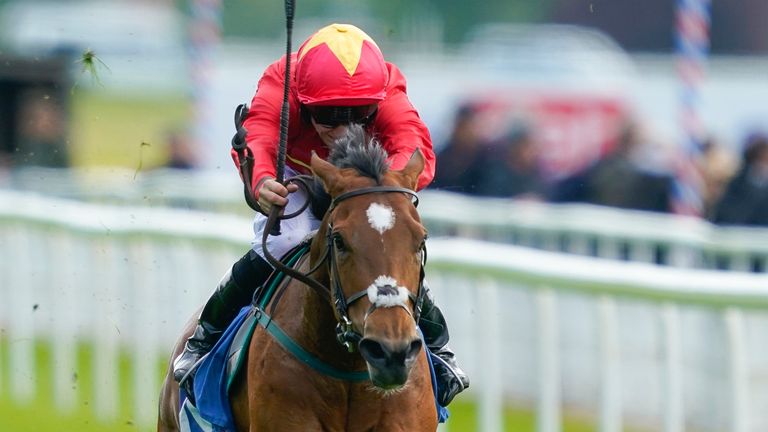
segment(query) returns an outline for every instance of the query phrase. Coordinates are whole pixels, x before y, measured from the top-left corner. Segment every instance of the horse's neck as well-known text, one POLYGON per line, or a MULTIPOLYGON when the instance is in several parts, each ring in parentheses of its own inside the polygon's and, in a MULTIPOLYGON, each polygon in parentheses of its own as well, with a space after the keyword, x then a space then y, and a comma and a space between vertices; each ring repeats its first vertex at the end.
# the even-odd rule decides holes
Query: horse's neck
MULTIPOLYGON (((292 279, 274 317, 291 337, 305 349, 315 355, 323 361, 342 369, 359 369, 364 362, 358 354, 349 354, 336 339, 335 330, 337 322, 332 306, 312 288, 292 279)), ((325 286, 328 286, 328 278, 325 266, 321 266, 312 276, 325 286)), ((311 260, 305 258, 296 268, 304 274, 316 263, 309 264, 311 260)))

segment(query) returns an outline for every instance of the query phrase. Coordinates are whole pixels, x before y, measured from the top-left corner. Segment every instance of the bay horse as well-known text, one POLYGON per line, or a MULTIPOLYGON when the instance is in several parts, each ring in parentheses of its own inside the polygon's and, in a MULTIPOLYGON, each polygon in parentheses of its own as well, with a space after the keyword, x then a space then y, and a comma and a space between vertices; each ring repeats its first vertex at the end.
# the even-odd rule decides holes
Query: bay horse
MULTIPOLYGON (((424 158, 417 149, 403 170, 388 170, 385 151, 374 141, 363 137, 363 142, 349 143, 338 167, 312 153, 311 169, 331 198, 331 203, 311 244, 309 259, 299 263, 297 269, 305 278, 291 277, 278 295, 279 305, 271 310, 271 319, 304 350, 320 362, 337 371, 365 376, 362 381, 326 374, 300 360, 260 326, 252 333, 245 367, 230 391, 230 402, 238 431, 436 431, 438 420, 426 350, 417 327, 424 275, 426 230, 422 224, 414 200, 418 177, 424 167, 424 158)), ((169 366, 161 396, 158 431, 178 431, 178 387, 169 366)), ((196 321, 191 319, 184 333, 178 340, 171 359, 178 356, 196 321)))

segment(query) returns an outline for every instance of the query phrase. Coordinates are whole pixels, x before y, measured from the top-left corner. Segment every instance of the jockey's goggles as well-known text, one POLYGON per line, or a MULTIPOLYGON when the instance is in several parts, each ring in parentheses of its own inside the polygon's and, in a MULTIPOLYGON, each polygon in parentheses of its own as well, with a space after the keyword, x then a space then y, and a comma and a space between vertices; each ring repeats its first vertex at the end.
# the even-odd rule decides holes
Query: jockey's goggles
POLYGON ((365 124, 369 122, 377 112, 378 104, 370 104, 372 105, 354 106, 307 106, 307 109, 314 120, 316 124, 329 128, 334 128, 340 125, 344 125, 352 123, 359 124, 365 124))

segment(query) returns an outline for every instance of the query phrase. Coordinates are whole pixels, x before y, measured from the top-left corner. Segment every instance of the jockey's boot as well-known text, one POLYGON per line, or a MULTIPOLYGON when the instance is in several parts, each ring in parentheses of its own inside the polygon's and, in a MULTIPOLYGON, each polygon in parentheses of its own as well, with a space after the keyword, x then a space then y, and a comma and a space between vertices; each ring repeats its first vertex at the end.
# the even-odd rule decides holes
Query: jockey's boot
POLYGON ((185 344, 184 351, 173 361, 174 378, 178 383, 187 375, 190 370, 205 354, 209 352, 241 309, 250 303, 256 289, 264 283, 272 272, 272 267, 262 258, 252 251, 250 251, 233 265, 231 270, 227 272, 212 295, 203 308, 194 331, 185 344))
POLYGON ((425 294, 422 310, 418 324, 423 334, 428 349, 440 359, 434 362, 434 366, 438 390, 438 402, 443 406, 447 406, 457 394, 469 387, 469 378, 463 370, 457 364, 455 355, 448 346, 449 334, 445 319, 441 311, 435 303, 434 298, 426 283, 424 284, 425 294))

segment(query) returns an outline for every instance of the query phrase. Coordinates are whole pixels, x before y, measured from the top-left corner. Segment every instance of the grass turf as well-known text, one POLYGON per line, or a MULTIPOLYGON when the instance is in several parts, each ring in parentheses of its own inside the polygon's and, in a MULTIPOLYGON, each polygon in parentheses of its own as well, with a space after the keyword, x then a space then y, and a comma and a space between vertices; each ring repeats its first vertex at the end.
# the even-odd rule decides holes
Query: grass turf
MULTIPOLYGON (((53 395, 53 382, 52 355, 48 344, 37 342, 34 347, 35 369, 33 380, 33 396, 30 401, 21 402, 13 400, 11 396, 11 372, 9 368, 9 349, 12 342, 5 339, 0 341, 0 401, 0 432, 33 432, 49 431, 72 432, 110 431, 114 432, 145 431, 155 430, 153 425, 137 425, 133 418, 134 408, 129 386, 134 374, 128 354, 123 353, 118 356, 115 378, 120 389, 117 402, 117 410, 113 419, 102 419, 97 416, 94 407, 95 403, 94 378, 92 360, 94 355, 89 345, 83 343, 77 347, 76 366, 71 375, 70 379, 75 399, 73 406, 65 412, 56 408, 53 395)), ((165 367, 165 360, 158 359, 156 372, 158 393, 160 386, 160 377, 165 367)))
MULTIPOLYGON (((9 391, 10 373, 8 365, 9 340, 0 340, 0 432, 37 432, 44 431, 77 432, 147 432, 155 430, 154 424, 138 424, 132 417, 134 411, 130 389, 133 372, 129 356, 124 353, 119 356, 116 377, 120 389, 118 408, 115 418, 110 420, 100 419, 96 416, 94 408, 94 377, 92 365, 93 351, 85 343, 77 347, 76 369, 71 378, 77 401, 71 411, 63 413, 55 408, 53 397, 52 357, 49 345, 37 342, 34 355, 36 364, 34 383, 35 390, 33 399, 26 403, 15 402, 10 397, 9 391)), ((477 405, 460 397, 450 407, 451 414, 448 424, 449 431, 478 431, 477 405)), ((535 430, 536 419, 533 411, 506 407, 503 418, 505 431, 525 432, 535 430)), ((584 432, 596 430, 593 424, 573 418, 566 418, 562 429, 566 432, 584 432)), ((157 388, 159 393, 162 374, 165 367, 165 359, 157 359, 157 388)))

